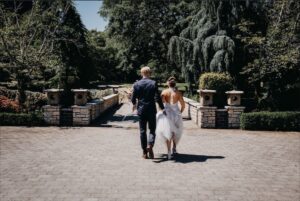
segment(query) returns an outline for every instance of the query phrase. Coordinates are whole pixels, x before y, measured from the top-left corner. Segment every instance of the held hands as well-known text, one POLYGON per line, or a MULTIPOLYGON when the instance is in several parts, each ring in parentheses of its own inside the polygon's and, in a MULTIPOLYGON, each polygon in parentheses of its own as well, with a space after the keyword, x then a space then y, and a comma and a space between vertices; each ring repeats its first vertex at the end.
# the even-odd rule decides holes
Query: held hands
POLYGON ((133 105, 132 110, 133 113, 137 108, 136 105, 133 105))

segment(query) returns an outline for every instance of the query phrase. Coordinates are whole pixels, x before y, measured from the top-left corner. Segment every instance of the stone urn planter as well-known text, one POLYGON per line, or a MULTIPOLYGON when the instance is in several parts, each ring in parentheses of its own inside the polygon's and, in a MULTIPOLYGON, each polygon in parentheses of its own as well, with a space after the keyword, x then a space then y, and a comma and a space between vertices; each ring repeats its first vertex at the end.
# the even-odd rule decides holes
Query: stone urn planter
POLYGON ((64 90, 62 89, 48 89, 43 92, 46 92, 47 96, 47 104, 50 105, 55 106, 59 105, 60 101, 60 93, 64 90))
POLYGON ((86 89, 72 89, 72 91, 74 94, 74 105, 82 106, 86 105, 87 101, 88 90, 86 89))
POLYGON ((228 91, 226 92, 227 96, 227 104, 230 106, 240 106, 241 104, 241 95, 245 92, 241 91, 233 90, 232 91, 228 91))
POLYGON ((202 90, 197 90, 198 93, 199 91, 200 97, 200 105, 203 106, 212 106, 213 104, 213 96, 216 92, 216 90, 200 89, 202 90))

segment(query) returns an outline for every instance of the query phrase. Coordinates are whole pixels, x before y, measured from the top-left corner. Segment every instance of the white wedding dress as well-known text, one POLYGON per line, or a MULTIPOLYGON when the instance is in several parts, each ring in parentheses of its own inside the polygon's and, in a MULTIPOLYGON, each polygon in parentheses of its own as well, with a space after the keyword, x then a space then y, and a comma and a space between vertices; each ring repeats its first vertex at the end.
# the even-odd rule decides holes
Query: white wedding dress
POLYGON ((165 106, 165 110, 167 115, 164 115, 162 111, 158 112, 156 116, 157 121, 156 130, 156 134, 160 139, 165 140, 170 140, 173 136, 174 135, 175 142, 177 145, 182 135, 183 129, 183 123, 181 113, 177 102, 174 104, 166 103, 163 105, 165 106))

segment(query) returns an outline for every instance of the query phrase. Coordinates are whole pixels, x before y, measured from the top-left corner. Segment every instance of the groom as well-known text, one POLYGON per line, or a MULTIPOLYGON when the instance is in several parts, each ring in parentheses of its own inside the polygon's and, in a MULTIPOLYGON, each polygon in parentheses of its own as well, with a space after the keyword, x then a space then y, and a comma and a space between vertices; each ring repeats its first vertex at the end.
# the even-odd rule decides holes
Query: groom
POLYGON ((149 154, 149 158, 154 159, 153 148, 155 141, 156 117, 156 106, 155 102, 157 102, 161 110, 163 110, 164 106, 161 99, 156 82, 150 79, 151 73, 150 67, 145 66, 141 70, 142 79, 136 82, 133 87, 133 91, 131 100, 133 105, 133 112, 136 108, 139 116, 140 138, 141 142, 141 146, 143 150, 143 158, 147 159, 149 154), (150 130, 148 140, 147 137, 147 123, 150 130), (138 104, 137 102, 138 99, 138 104))

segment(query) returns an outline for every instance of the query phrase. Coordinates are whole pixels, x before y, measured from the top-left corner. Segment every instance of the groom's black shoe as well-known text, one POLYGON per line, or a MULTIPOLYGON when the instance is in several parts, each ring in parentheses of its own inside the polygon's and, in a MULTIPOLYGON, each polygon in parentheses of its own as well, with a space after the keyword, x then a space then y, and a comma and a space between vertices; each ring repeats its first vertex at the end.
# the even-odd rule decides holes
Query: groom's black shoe
POLYGON ((148 154, 149 152, 149 157, 150 159, 154 159, 153 146, 151 146, 147 148, 148 154))
POLYGON ((143 151, 143 156, 141 156, 145 159, 148 159, 147 151, 143 151))

